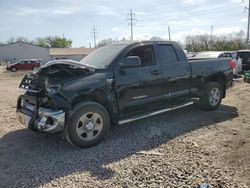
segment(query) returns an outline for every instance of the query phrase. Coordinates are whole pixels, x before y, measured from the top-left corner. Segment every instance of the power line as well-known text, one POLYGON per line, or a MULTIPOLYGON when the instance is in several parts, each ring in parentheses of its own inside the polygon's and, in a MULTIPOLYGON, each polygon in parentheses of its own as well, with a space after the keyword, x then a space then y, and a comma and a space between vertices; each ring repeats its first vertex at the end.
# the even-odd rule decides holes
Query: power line
POLYGON ((95 27, 94 25, 91 31, 92 35, 93 33, 94 44, 94 48, 96 48, 96 43, 97 33, 98 33, 96 28, 95 27))
MULTIPOLYGON (((203 10, 199 10, 199 12, 191 12, 191 13, 183 11, 184 12, 179 12, 177 13, 173 16, 167 16, 167 14, 162 14, 161 17, 165 17, 167 18, 157 19, 158 21, 161 20, 176 20, 176 16, 184 16, 186 18, 200 17, 204 17, 208 16, 215 15, 215 13, 223 14, 224 15, 220 17, 223 18, 224 18, 225 12, 229 12, 232 13, 232 10, 234 10, 236 11, 240 9, 237 7, 234 7, 230 8, 223 8, 211 9, 203 10)), ((148 17, 147 20, 152 21, 154 19, 152 15, 149 19, 148 17)), ((160 14, 156 15, 159 16, 159 15, 160 14)), ((232 14, 230 14, 231 17, 232 14)))
MULTIPOLYGON (((183 16, 187 17, 185 16, 189 15, 193 17, 194 17, 194 13, 196 17, 198 12, 201 16, 207 13, 209 13, 209 11, 213 11, 210 13, 213 13, 214 11, 224 13, 224 11, 230 10, 234 10, 238 9, 242 7, 242 4, 239 3, 235 4, 235 6, 231 8, 229 8, 224 6, 222 7, 217 5, 222 5, 226 2, 223 0, 225 2, 221 3, 217 3, 216 1, 216 5, 212 6, 211 5, 211 1, 209 5, 211 6, 206 6, 206 3, 198 4, 194 5, 193 4, 191 9, 190 10, 190 6, 185 8, 181 8, 175 9, 176 14, 175 12, 174 16, 170 16, 172 15, 167 12, 171 11, 173 10, 168 8, 162 16, 167 17, 173 17, 173 19, 176 19, 176 15, 183 16), (197 6, 198 5, 200 6, 197 6), (197 8, 194 8, 195 7, 197 8)), ((153 15, 147 15, 142 17, 146 18, 150 18, 149 19, 154 17, 158 17, 159 15, 160 14, 157 14, 153 15)))
POLYGON ((134 22, 136 21, 135 14, 134 14, 132 9, 130 9, 130 13, 128 13, 128 17, 125 19, 127 20, 129 25, 130 25, 131 33, 131 41, 133 41, 133 26, 135 26, 134 22))
MULTIPOLYGON (((213 9, 212 12, 208 12, 200 14, 198 14, 194 15, 199 18, 203 16, 203 19, 208 16, 212 14, 218 13, 217 15, 225 14, 225 12, 226 10, 230 10, 232 9, 222 9, 220 10, 215 11, 213 9)), ((162 22, 167 22, 165 21, 169 22, 174 21, 177 19, 175 18, 168 17, 166 18, 162 18, 157 20, 157 24, 153 24, 149 26, 159 26, 159 23, 162 22)), ((225 20, 225 17, 228 21, 230 19, 231 21, 234 17, 235 16, 233 15, 238 16, 238 12, 237 14, 232 14, 229 16, 224 16, 220 18, 224 18, 223 19, 217 20, 216 19, 214 24, 217 23, 221 23, 223 24, 225 20)), ((192 15, 193 16, 189 16, 182 14, 176 14, 180 16, 180 15, 185 16, 186 21, 184 22, 190 22, 186 19, 191 19, 195 16, 192 15)), ((138 27, 147 27, 150 25, 143 25, 143 26, 139 24, 138 27)), ((208 24, 204 21, 203 25, 204 25, 208 24)), ((149 20, 147 20, 147 21, 151 21, 149 20)), ((164 17, 163 15, 162 17, 164 17)), ((141 24, 143 24, 142 22, 141 24)), ((152 18, 151 20, 152 21, 152 18)))

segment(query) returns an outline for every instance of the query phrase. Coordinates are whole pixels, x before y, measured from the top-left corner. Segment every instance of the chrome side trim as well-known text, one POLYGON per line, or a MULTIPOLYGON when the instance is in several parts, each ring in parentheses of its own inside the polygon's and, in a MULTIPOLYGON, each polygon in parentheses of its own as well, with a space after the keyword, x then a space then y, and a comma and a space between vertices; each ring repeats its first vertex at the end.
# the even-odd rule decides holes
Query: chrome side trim
POLYGON ((188 106, 192 105, 195 103, 193 102, 189 102, 187 103, 179 106, 171 107, 173 108, 168 108, 158 111, 157 111, 144 115, 133 118, 128 119, 119 121, 118 123, 119 125, 128 123, 142 119, 156 115, 170 111, 174 110, 188 106))

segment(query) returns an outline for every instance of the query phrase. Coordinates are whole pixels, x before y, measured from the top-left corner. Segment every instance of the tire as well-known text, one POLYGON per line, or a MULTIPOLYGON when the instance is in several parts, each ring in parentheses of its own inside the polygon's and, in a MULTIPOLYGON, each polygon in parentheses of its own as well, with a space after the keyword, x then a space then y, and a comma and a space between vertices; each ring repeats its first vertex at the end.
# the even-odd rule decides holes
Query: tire
POLYGON ((204 96, 200 98, 200 103, 203 109, 208 110, 215 110, 220 106, 222 99, 223 94, 221 84, 220 84, 216 82, 210 82, 205 85, 205 89, 204 96))
POLYGON ((108 132, 110 127, 110 119, 109 114, 105 108, 101 105, 97 103, 91 102, 87 102, 76 106, 73 110, 68 121, 67 128, 67 139, 68 137, 70 143, 81 148, 86 148, 94 146, 101 142, 104 139, 108 132))
POLYGON ((11 72, 16 72, 17 70, 17 68, 15 67, 11 67, 11 72))

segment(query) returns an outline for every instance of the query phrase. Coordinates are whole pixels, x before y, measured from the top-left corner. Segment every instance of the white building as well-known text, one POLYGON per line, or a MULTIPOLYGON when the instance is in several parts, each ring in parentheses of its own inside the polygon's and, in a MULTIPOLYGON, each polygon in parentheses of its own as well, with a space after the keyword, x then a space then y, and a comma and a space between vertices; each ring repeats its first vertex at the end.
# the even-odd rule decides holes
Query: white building
POLYGON ((0 46, 0 61, 6 61, 15 62, 24 59, 42 59, 42 62, 45 63, 50 60, 49 49, 50 48, 46 48, 34 45, 29 43, 21 42, 14 42, 16 43, 5 44, 0 46))
POLYGON ((70 59, 74 60, 79 61, 89 54, 89 53, 93 51, 95 49, 87 48, 48 48, 42 47, 28 43, 22 42, 16 42, 14 43, 0 45, 0 61, 5 61, 16 62, 20 60, 27 59, 41 59, 43 64, 44 64, 49 61, 53 60, 62 59, 70 59))

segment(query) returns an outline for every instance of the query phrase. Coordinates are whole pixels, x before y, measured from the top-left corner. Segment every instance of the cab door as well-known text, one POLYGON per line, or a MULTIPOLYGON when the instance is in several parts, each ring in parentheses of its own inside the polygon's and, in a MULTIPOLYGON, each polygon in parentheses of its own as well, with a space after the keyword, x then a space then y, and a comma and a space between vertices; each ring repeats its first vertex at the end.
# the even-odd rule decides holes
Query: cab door
POLYGON ((130 115, 139 111, 147 111, 149 108, 149 106, 157 106, 161 99, 162 95, 162 74, 160 66, 156 63, 155 58, 155 53, 153 45, 140 45, 128 50, 126 54, 123 58, 124 59, 131 56, 135 57, 139 57, 141 61, 141 65, 137 67, 123 68, 118 65, 117 71, 115 75, 115 82, 117 94, 117 98, 119 109, 121 114, 129 113, 130 115))
POLYGON ((171 44, 160 44, 157 46, 158 58, 159 56, 159 61, 161 65, 163 73, 163 95, 165 100, 167 100, 169 105, 181 103, 190 98, 191 94, 191 68, 184 54, 180 54, 180 50, 176 51, 177 47, 171 44))

